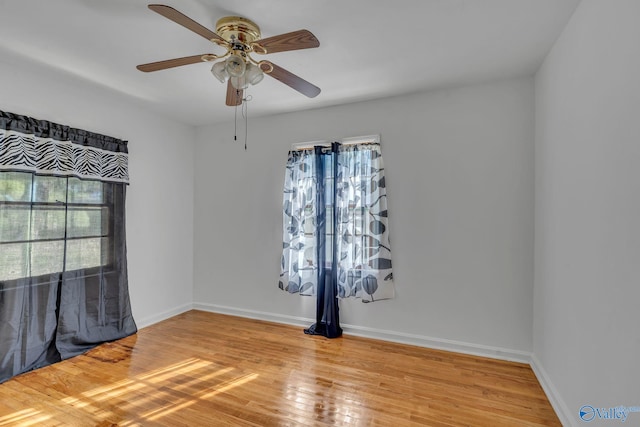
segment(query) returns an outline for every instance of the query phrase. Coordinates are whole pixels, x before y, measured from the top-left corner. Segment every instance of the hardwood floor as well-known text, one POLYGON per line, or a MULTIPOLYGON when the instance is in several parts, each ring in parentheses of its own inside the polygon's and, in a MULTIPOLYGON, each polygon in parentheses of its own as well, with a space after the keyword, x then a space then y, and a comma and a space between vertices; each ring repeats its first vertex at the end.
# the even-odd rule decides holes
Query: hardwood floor
POLYGON ((0 426, 271 426, 353 425, 402 426, 552 426, 560 423, 528 365, 482 358, 350 336, 332 340, 304 335, 301 328, 199 311, 191 311, 141 330, 137 335, 103 345, 81 356, 19 376, 0 385, 0 426))

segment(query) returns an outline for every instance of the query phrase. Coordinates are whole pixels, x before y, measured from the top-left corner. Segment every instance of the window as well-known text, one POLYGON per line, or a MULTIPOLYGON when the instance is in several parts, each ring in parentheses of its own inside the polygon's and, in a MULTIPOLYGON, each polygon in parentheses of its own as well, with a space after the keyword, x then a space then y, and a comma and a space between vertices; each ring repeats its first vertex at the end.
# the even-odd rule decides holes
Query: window
POLYGON ((113 206, 104 187, 110 185, 99 181, 81 180, 74 177, 43 176, 20 172, 0 172, 0 281, 7 281, 30 277, 54 274, 59 272, 94 268, 107 265, 111 262, 109 232, 113 206))
POLYGON ((335 338, 343 333, 339 325, 338 298, 360 297, 364 303, 393 298, 394 290, 387 218, 386 189, 381 151, 378 140, 345 145, 335 142, 329 146, 297 147, 289 152, 283 190, 283 237, 281 265, 278 287, 286 292, 317 296, 316 309, 316 322, 304 333, 335 338))
POLYGON ((133 319, 129 299, 126 250, 125 209, 126 190, 128 182, 128 154, 127 141, 35 118, 0 111, 0 383, 13 376, 81 354, 102 342, 115 340, 136 332, 137 328, 133 319))
POLYGON ((303 147, 290 151, 288 156, 283 193, 283 248, 279 286, 284 291, 306 295, 313 295, 318 293, 318 282, 322 285, 324 272, 331 270, 337 289, 337 296, 341 298, 357 297, 369 302, 393 297, 394 292, 387 217, 386 186, 380 145, 376 141, 344 145, 335 143, 330 146, 303 147))

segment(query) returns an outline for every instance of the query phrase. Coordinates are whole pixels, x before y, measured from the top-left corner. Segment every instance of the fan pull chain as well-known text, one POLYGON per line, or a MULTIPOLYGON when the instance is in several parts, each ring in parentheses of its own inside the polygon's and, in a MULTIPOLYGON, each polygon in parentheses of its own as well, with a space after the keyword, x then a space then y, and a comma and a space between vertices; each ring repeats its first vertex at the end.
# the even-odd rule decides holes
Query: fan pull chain
MULTIPOLYGON (((234 141, 237 141, 237 111, 238 107, 237 102, 234 109, 234 141)), ((238 95, 239 90, 236 90, 236 98, 238 95)))
MULTIPOLYGON (((241 103, 242 105, 241 113, 243 118, 245 119, 245 127, 244 144, 245 152, 247 149, 248 121, 247 106, 247 102, 251 101, 252 97, 250 95, 244 98, 243 98, 241 103)), ((238 104, 236 104, 234 111, 234 141, 237 141, 237 118, 238 104)), ((240 95, 239 90, 236 90, 236 97, 240 95)))
POLYGON ((247 150, 248 126, 248 113, 247 115, 248 108, 247 103, 252 99, 251 96, 247 96, 243 101, 242 108, 242 114, 245 120, 245 138, 244 145, 245 151, 247 150))

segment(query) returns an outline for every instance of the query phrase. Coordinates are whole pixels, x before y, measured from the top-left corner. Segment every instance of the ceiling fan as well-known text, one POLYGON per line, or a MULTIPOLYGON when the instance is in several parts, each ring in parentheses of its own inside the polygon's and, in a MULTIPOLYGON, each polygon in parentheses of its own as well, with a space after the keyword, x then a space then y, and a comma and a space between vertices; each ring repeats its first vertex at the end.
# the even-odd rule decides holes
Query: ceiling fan
POLYGON ((263 55, 272 53, 319 47, 319 40, 309 31, 304 29, 262 39, 259 27, 251 20, 236 16, 223 17, 217 21, 215 32, 201 25, 170 6, 150 3, 149 9, 186 28, 205 38, 213 43, 226 49, 226 53, 219 55, 209 53, 137 65, 137 69, 144 72, 149 72, 202 62, 215 62, 211 70, 212 74, 223 83, 227 83, 226 105, 231 106, 241 105, 243 101, 243 91, 251 84, 257 84, 267 74, 308 97, 316 97, 320 92, 320 88, 267 60, 257 61, 250 56, 251 53, 263 55))

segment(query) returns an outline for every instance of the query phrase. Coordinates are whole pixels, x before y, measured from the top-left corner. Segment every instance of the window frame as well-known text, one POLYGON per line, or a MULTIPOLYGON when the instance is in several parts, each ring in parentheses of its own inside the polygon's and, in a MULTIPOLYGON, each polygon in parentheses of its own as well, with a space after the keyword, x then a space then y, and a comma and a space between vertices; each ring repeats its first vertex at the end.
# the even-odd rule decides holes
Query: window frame
MULTIPOLYGON (((4 241, 0 241, 0 251, 4 245, 27 245, 27 252, 31 251, 30 244, 45 242, 61 242, 63 251, 60 271, 51 271, 39 274, 16 277, 3 277, 0 269, 0 283, 4 284, 32 278, 42 278, 53 275, 81 271, 85 272, 84 276, 92 276, 97 274, 101 271, 108 271, 113 269, 114 257, 114 244, 112 235, 115 205, 113 200, 109 200, 104 182, 96 180, 85 180, 72 176, 59 176, 43 175, 30 172, 16 171, 3 171, 2 173, 20 173, 31 176, 31 192, 29 201, 19 200, 0 200, 0 209, 7 207, 22 207, 27 208, 25 214, 29 216, 28 223, 30 228, 33 221, 33 212, 40 208, 44 210, 55 208, 60 208, 65 211, 63 220, 64 228, 63 235, 49 238, 32 238, 29 231, 25 239, 4 241), (87 241, 99 239, 100 250, 99 257, 99 264, 67 270, 68 264, 69 242, 87 241), (69 211, 83 212, 100 210, 101 233, 77 236, 69 236, 69 230, 74 226, 68 222, 70 221, 69 211), (35 201, 36 177, 50 177, 65 181, 65 201, 35 201), (95 203, 78 201, 70 202, 71 182, 72 178, 81 181, 92 181, 100 184, 101 203, 95 203)), ((32 254, 28 253, 22 255, 22 262, 32 254)))

